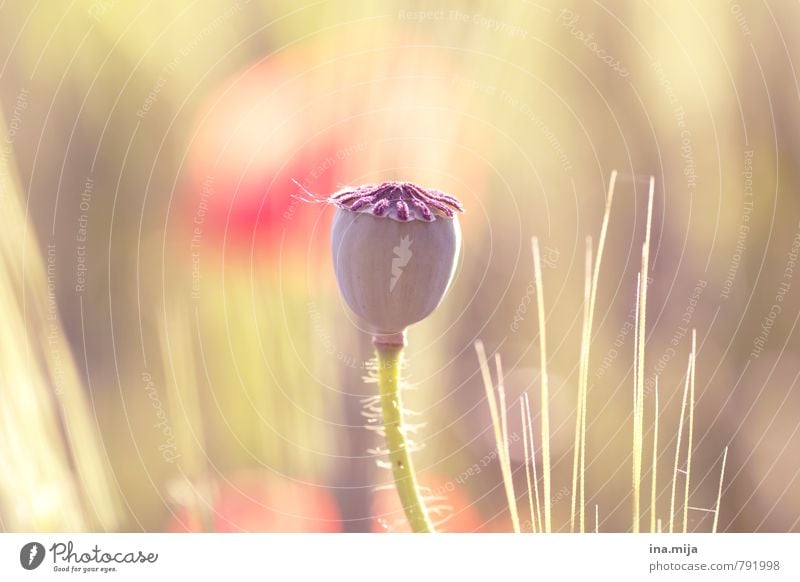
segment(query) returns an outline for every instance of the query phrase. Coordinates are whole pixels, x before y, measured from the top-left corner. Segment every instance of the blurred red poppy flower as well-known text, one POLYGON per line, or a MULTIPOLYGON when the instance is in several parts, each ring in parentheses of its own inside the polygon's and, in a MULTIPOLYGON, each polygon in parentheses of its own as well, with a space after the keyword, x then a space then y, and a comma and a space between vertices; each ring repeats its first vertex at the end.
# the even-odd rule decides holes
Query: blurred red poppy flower
POLYGON ((312 108, 312 77, 307 71, 311 64, 306 51, 291 51, 284 54, 272 56, 234 76, 211 95, 199 113, 189 153, 187 179, 190 228, 198 228, 207 244, 220 248, 224 244, 234 254, 274 254, 284 235, 289 246, 307 244, 309 233, 319 213, 298 211, 298 201, 292 196, 303 192, 294 181, 318 192, 332 192, 342 178, 342 165, 335 163, 341 135, 326 130, 319 108, 312 108))
POLYGON ((485 178, 485 170, 478 158, 487 145, 474 125, 465 130, 463 84, 455 83, 455 66, 445 50, 392 30, 381 31, 381 44, 374 44, 375 30, 328 37, 270 55, 227 80, 201 107, 190 139, 186 186, 190 228, 197 226, 212 245, 251 255, 274 256, 282 239, 286 250, 308 251, 310 246, 328 248, 327 223, 331 216, 320 208, 302 204, 292 196, 303 192, 294 180, 315 194, 328 195, 345 185, 396 179, 411 180, 464 196, 467 202, 485 178))
MULTIPOLYGON (((212 507, 208 509, 213 532, 312 532, 331 533, 341 531, 341 521, 339 509, 332 495, 325 489, 254 471, 238 473, 218 483, 212 507)), ((184 505, 173 510, 173 516, 167 527, 168 532, 199 532, 204 530, 199 514, 191 511, 184 505)))

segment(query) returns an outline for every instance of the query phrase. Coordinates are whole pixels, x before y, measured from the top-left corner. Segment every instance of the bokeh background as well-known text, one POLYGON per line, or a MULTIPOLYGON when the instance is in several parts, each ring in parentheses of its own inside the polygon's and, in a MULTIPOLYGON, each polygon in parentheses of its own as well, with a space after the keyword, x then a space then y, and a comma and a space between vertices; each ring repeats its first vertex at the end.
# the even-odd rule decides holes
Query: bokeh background
POLYGON ((598 299, 588 398, 587 514, 598 510, 601 531, 626 531, 630 526, 633 318, 649 176, 656 176, 647 342, 646 443, 652 438, 652 386, 658 376, 661 415, 658 517, 668 519, 671 467, 692 328, 698 329, 697 390, 689 530, 709 532, 724 448, 729 446, 719 519, 721 531, 800 531, 800 339, 796 330, 800 309, 800 141, 798 4, 789 2, 480 1, 376 2, 254 0, 156 3, 121 0, 78 0, 58 5, 11 0, 0 3, 0 205, 0 416, 0 527, 7 531, 402 531, 407 529, 385 471, 370 451, 379 444, 360 412, 375 386, 364 382, 371 345, 338 298, 329 255, 330 208, 293 199, 300 192, 328 195, 342 186, 402 178, 448 191, 463 200, 463 253, 453 286, 440 310, 410 330, 407 403, 416 412, 419 479, 448 505, 441 528, 448 531, 509 531, 511 526, 473 342, 479 339, 504 358, 516 492, 525 495, 518 398, 527 390, 538 403, 539 375, 530 238, 537 235, 542 246, 550 363, 554 529, 568 530, 586 235, 598 237, 610 173, 619 173, 598 299))

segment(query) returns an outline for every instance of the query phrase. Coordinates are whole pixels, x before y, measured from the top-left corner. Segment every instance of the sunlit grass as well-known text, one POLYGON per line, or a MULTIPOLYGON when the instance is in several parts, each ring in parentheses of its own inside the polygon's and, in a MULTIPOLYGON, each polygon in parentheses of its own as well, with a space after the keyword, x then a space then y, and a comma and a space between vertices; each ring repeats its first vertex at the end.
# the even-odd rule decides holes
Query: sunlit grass
MULTIPOLYGON (((0 328, 0 415, 0 509, 3 529, 15 531, 75 531, 91 529, 113 530, 119 526, 119 513, 105 454, 91 405, 87 398, 62 329, 56 302, 55 247, 48 247, 46 264, 24 211, 24 200, 11 155, 0 158, 0 197, 3 201, 3 211, 0 215, 0 311, 3 315, 3 324, 0 328)), ((5 135, 5 123, 0 115, 0 134, 5 135)))
POLYGON ((680 417, 676 440, 675 455, 672 476, 672 480, 670 502, 669 529, 670 534, 674 532, 674 524, 677 482, 679 471, 679 460, 687 400, 689 392, 691 370, 693 365, 694 353, 691 353, 688 362, 681 407, 680 417))
POLYGON ((722 492, 728 449, 727 445, 724 450, 721 469, 717 496, 714 513, 714 517, 712 527, 712 533, 717 533, 718 522, 720 507, 722 492))
POLYGON ((598 245, 597 258, 593 269, 591 238, 587 237, 586 245, 584 299, 584 314, 579 371, 578 407, 576 415, 575 441, 576 445, 574 449, 571 512, 570 530, 574 531, 576 497, 575 493, 578 486, 578 480, 580 476, 580 513, 579 526, 582 534, 585 530, 585 485, 586 409, 588 397, 588 382, 591 339, 598 284, 616 183, 617 171, 612 171, 610 178, 603 219, 598 245))
POLYGON ((538 525, 538 531, 543 532, 541 516, 541 506, 538 483, 535 449, 529 399, 527 393, 522 396, 520 409, 524 448, 527 489, 532 532, 536 533, 538 525), (531 472, 533 481, 533 489, 531 486, 531 472), (535 499, 535 510, 534 507, 534 497, 535 499))
MULTIPOLYGON (((585 505, 586 442, 587 438, 586 416, 591 336, 601 263, 608 227, 616 177, 616 171, 611 175, 596 259, 593 263, 591 239, 587 237, 585 254, 584 299, 574 440, 570 519, 570 531, 575 531, 576 516, 580 533, 586 532, 585 505)), ((541 532, 552 532, 550 491, 551 487, 549 405, 543 287, 540 252, 537 237, 532 238, 532 247, 537 305, 540 364, 542 472, 544 495, 544 511, 540 507, 534 442, 528 395, 524 393, 519 403, 522 427, 528 510, 531 516, 531 532, 541 532), (544 527, 541 520, 544 513, 544 527)), ((634 333, 633 426, 631 457, 631 532, 640 532, 642 517, 642 493, 645 423, 645 343, 647 327, 647 302, 652 220, 655 180, 651 177, 649 183, 646 228, 641 254, 641 268, 637 278, 634 333)), ((674 532, 679 474, 685 474, 682 505, 683 533, 687 532, 693 449, 694 441, 695 375, 697 351, 696 330, 692 330, 691 348, 684 387, 671 482, 669 532, 674 532), (679 464, 688 406, 687 458, 684 470, 680 470, 679 464)), ((475 345, 477 351, 498 450, 504 487, 515 531, 520 531, 512 473, 508 457, 508 438, 502 370, 499 355, 495 354, 500 405, 499 412, 483 343, 478 341, 475 345)), ((661 519, 657 516, 659 407, 658 380, 656 376, 654 388, 653 440, 650 485, 649 532, 661 532, 661 519)), ((723 458, 712 532, 717 531, 727 451, 726 447, 723 458)), ((599 505, 595 504, 595 532, 600 532, 599 505)))
POLYGON ((658 454, 659 407, 658 384, 658 379, 656 376, 654 387, 654 406, 653 429, 652 465, 651 472, 651 489, 650 512, 650 533, 656 533, 657 525, 657 476, 658 454))
POLYGON ((696 345, 696 330, 692 330, 692 352, 690 374, 690 383, 688 413, 688 438, 687 453, 686 472, 684 488, 683 533, 687 533, 688 523, 689 497, 691 469, 692 462, 694 418, 695 396, 695 381, 696 359, 697 352, 696 345))
POLYGON ((649 266, 649 258, 653 203, 655 180, 651 175, 649 186, 645 239, 642 246, 641 259, 641 268, 639 276, 639 286, 637 296, 637 313, 635 365, 636 371, 634 393, 634 425, 633 448, 633 516, 632 531, 637 534, 640 530, 640 511, 644 428, 644 381, 645 359, 646 315, 649 266))
POLYGON ((532 245, 534 264, 534 274, 536 293, 539 336, 540 358, 541 429, 542 439, 543 475, 543 491, 544 499, 545 527, 544 531, 549 534, 552 530, 551 503, 551 473, 550 444, 549 399, 549 385, 547 369, 547 354, 546 345, 544 300, 543 291, 543 282, 539 244, 535 236, 532 240, 532 245))
POLYGON ((496 359, 498 378, 497 390, 500 402, 499 408, 496 400, 495 391, 483 343, 477 340, 475 347, 477 353, 493 426, 497 453, 503 477, 503 483, 507 501, 511 516, 513 528, 516 533, 520 533, 520 525, 508 452, 508 442, 507 419, 505 400, 505 394, 500 359, 496 359))

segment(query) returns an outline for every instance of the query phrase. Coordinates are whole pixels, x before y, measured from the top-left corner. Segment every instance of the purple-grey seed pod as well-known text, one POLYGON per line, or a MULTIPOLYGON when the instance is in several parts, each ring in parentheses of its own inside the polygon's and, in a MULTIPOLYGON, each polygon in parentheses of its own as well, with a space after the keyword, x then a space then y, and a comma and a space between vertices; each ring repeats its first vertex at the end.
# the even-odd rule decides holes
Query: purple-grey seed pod
POLYGON ((332 226, 332 247, 335 273, 342 295, 350 310, 360 318, 376 336, 396 336, 403 333, 408 326, 425 318, 440 304, 452 280, 461 244, 460 228, 457 213, 464 212, 460 202, 451 196, 404 182, 389 182, 382 184, 349 188, 336 193, 328 200, 338 208, 332 226))

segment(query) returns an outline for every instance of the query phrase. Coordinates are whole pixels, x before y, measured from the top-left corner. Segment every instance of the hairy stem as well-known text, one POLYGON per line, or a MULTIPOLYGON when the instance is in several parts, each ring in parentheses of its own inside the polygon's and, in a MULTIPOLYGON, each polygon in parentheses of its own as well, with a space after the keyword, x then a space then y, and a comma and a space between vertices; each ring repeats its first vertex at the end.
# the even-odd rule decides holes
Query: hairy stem
POLYGON ((421 497, 407 441, 400 392, 400 367, 404 347, 397 345, 388 345, 375 342, 377 358, 379 391, 389 460, 391 465, 397 491, 407 519, 413 532, 418 533, 429 533, 434 531, 433 527, 421 497))

